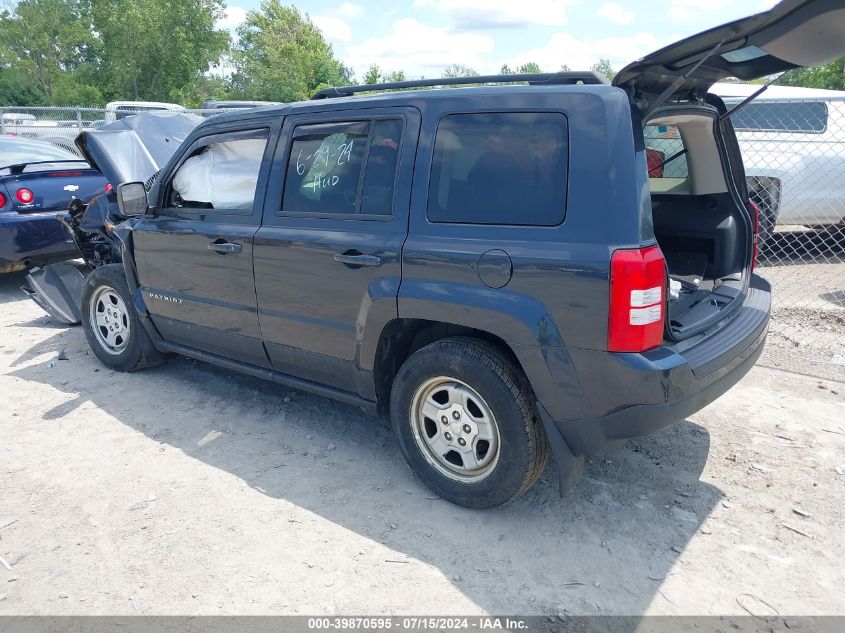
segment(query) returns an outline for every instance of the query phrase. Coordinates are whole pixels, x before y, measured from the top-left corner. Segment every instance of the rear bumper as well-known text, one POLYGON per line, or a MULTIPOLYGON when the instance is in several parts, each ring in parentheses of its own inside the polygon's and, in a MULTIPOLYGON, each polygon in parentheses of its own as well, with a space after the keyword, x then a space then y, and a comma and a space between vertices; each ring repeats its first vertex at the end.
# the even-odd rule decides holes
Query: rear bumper
MULTIPOLYGON (((740 380, 752 367, 762 352, 768 329, 771 292, 768 282, 754 275, 750 290, 741 309, 717 331, 677 345, 658 348, 642 354, 624 354, 579 350, 571 350, 571 356, 587 403, 581 409, 602 412, 597 416, 567 420, 551 418, 575 456, 595 454, 626 439, 648 435, 687 417, 718 398, 740 380)), ((553 410, 538 392, 542 406, 548 410, 553 410)))
POLYGON ((64 226, 56 219, 58 211, 40 213, 22 214, 12 212, 0 214, 0 266, 19 262, 28 261, 38 264, 70 258, 78 256, 75 245, 64 226))

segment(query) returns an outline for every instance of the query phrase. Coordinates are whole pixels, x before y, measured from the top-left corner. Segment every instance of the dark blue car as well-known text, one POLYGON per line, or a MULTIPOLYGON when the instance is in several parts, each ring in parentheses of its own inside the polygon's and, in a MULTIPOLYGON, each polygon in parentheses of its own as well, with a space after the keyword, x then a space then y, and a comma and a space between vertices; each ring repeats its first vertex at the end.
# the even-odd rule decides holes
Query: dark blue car
POLYGON ((110 186, 102 175, 72 153, 46 142, 10 136, 0 136, 0 273, 22 270, 28 267, 75 257, 77 253, 74 245, 64 226, 56 219, 58 214, 66 212, 72 199, 77 198, 87 202, 95 195, 106 191, 110 186))

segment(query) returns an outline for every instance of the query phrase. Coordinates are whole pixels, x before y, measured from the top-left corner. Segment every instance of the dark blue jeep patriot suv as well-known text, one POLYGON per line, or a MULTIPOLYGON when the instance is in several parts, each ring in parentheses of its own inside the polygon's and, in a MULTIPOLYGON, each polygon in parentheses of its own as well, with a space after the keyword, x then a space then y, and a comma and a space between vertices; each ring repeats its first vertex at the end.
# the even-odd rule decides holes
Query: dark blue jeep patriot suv
POLYGON ((841 1, 785 0, 770 11, 699 34, 631 64, 609 85, 591 72, 456 80, 477 86, 448 87, 448 79, 322 90, 310 101, 223 114, 205 120, 192 131, 149 185, 126 182, 116 189, 121 213, 130 218, 121 263, 99 266, 86 277, 81 314, 87 338, 99 359, 113 369, 135 371, 175 352, 359 406, 369 411, 389 413, 400 448, 417 477, 444 499, 473 508, 492 508, 514 499, 535 483, 552 451, 564 491, 577 481, 585 457, 626 439, 654 432, 701 409, 735 384, 753 365, 764 347, 770 310, 770 285, 754 273, 758 213, 749 199, 741 158, 727 107, 707 90, 717 79, 766 77, 798 66, 816 65, 845 54, 845 10, 841 1))

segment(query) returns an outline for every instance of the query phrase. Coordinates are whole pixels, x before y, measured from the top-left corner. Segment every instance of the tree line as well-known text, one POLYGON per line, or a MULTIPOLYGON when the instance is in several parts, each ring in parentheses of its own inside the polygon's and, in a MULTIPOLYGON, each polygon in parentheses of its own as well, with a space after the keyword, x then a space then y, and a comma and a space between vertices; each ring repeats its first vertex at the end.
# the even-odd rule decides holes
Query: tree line
MULTIPOLYGON (((259 8, 248 12, 245 20, 237 29, 235 38, 217 26, 226 8, 222 0, 0 0, 0 105, 80 105, 101 106, 114 99, 165 101, 197 106, 205 99, 242 99, 286 101, 305 99, 323 87, 359 83, 399 82, 408 78, 403 71, 387 72, 373 65, 359 78, 341 61, 307 14, 278 0, 263 0, 259 8)), ((822 68, 790 73, 787 84, 840 89, 845 87, 845 59, 822 68)), ((479 75, 474 69, 458 63, 443 69, 442 77, 466 77, 479 75)), ((536 73, 542 69, 534 62, 511 68, 504 64, 500 74, 536 73)), ((608 60, 602 60, 591 68, 612 79, 614 71, 608 60)))
MULTIPOLYGON (((0 16, 0 105, 74 105, 101 106, 112 100, 169 101, 197 107, 204 99, 239 99, 289 101, 304 99, 323 87, 359 83, 397 82, 409 79, 403 71, 386 72, 374 64, 359 78, 343 64, 308 15, 278 0, 264 0, 257 10, 249 11, 233 39, 228 31, 217 27, 226 7, 223 0, 24 0, 5 0, 0 16)), ((458 63, 443 69, 443 77, 467 77, 479 74, 473 69, 458 63)), ((541 72, 538 64, 530 63, 512 69, 503 65, 502 74, 541 72)), ((613 71, 605 60, 595 67, 608 75, 613 71)))

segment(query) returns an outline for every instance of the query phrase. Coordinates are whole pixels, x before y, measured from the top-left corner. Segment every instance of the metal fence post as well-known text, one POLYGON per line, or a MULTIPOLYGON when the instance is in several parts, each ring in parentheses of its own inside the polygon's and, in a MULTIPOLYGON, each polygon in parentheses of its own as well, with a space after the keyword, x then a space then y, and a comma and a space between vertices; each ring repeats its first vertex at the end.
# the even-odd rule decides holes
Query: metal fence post
POLYGON ((4 107, 0 107, 0 134, 5 134, 5 119, 3 115, 5 114, 5 109, 4 107))
POLYGON ((80 132, 82 131, 82 121, 81 110, 78 108, 76 108, 76 115, 77 127, 80 132))

